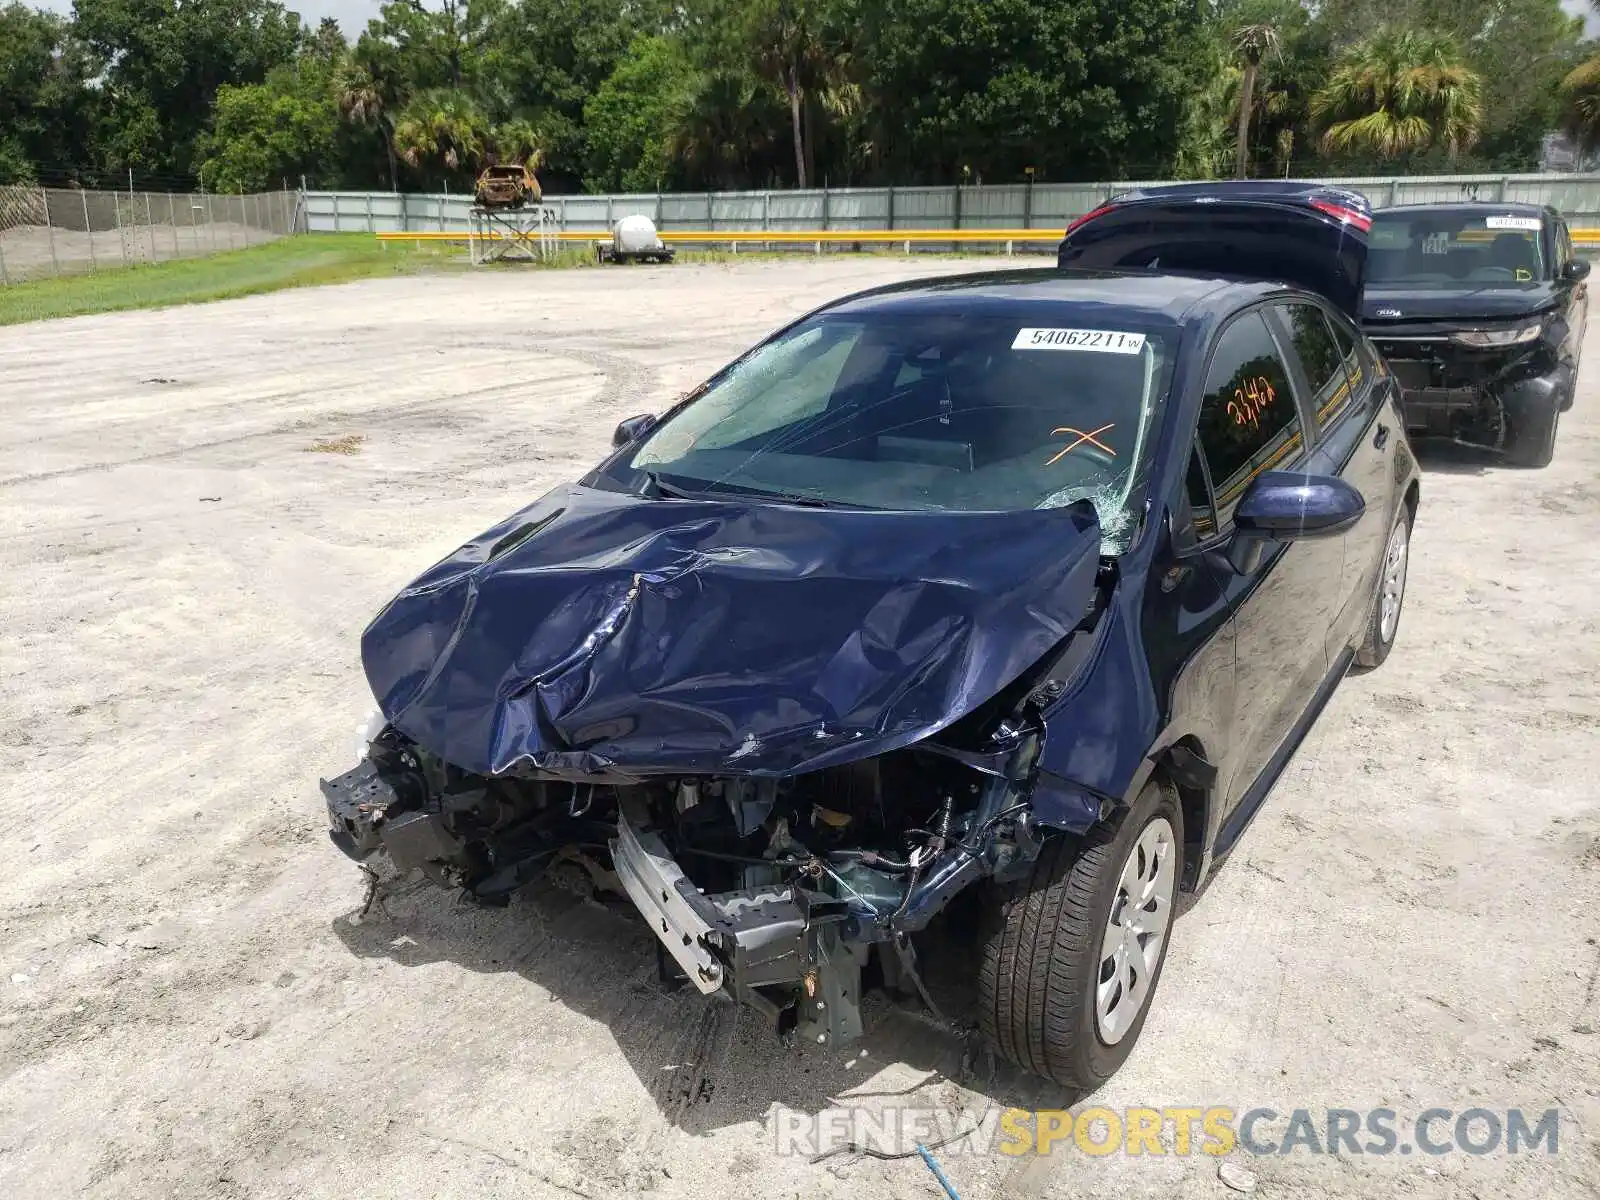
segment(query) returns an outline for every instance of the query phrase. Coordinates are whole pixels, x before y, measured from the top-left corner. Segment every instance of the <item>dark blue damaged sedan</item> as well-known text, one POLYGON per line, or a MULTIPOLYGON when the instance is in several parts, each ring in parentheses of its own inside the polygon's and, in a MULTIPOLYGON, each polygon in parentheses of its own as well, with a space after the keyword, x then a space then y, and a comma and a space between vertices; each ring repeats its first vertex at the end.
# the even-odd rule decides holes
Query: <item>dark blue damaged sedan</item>
POLYGON ((1155 189, 1123 196, 1068 229, 1057 269, 948 277, 863 292, 797 320, 718 373, 663 416, 625 420, 607 460, 456 550, 392 600, 362 636, 363 665, 379 706, 357 767, 324 785, 334 843, 361 863, 416 871, 480 904, 499 904, 538 878, 632 902, 659 939, 662 974, 750 1006, 809 1041, 835 1045, 861 1033, 860 989, 879 983, 927 1001, 916 949, 930 922, 980 917, 974 963, 983 1031, 1001 1056, 1062 1084, 1095 1085, 1116 1070, 1136 1042, 1162 969, 1178 892, 1198 890, 1237 841, 1347 671, 1381 665, 1398 635, 1418 483, 1393 380, 1357 330, 1371 210, 1358 194, 1283 182, 1155 189))

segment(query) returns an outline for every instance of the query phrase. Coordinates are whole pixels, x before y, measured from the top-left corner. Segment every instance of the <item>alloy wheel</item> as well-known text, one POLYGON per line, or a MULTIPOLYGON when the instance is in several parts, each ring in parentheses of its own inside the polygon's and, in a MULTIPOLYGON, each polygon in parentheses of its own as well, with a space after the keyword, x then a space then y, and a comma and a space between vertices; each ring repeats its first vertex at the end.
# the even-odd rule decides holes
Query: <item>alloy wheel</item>
POLYGON ((1116 1045, 1136 1022, 1148 999, 1172 917, 1178 849, 1172 825, 1165 817, 1157 817, 1147 824, 1131 847, 1120 874, 1103 935, 1095 997, 1097 1031, 1103 1043, 1116 1045))
POLYGON ((1407 522, 1402 518, 1394 527, 1386 549, 1380 587, 1379 634, 1384 644, 1393 640, 1396 632, 1405 590, 1409 545, 1407 522))

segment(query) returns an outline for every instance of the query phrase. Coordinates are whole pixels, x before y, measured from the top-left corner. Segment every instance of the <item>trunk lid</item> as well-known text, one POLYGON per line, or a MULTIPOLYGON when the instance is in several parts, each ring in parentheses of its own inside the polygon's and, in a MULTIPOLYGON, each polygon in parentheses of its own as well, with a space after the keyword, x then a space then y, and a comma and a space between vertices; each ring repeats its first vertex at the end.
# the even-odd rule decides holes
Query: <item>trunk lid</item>
POLYGON ((1360 318, 1372 208, 1362 193, 1318 184, 1289 181, 1235 181, 1153 187, 1122 194, 1069 226, 1058 252, 1059 266, 1104 269, 1144 269, 1206 274, 1231 279, 1278 281, 1293 284, 1324 296, 1354 320, 1360 318))

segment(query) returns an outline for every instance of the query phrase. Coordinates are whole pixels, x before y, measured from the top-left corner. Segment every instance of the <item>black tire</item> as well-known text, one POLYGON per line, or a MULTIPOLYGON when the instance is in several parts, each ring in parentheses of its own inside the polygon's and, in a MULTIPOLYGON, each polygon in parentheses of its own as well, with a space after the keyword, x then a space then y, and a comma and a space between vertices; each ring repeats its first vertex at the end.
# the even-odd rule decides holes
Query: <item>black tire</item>
POLYGON ((1531 411, 1526 413, 1511 426, 1505 449, 1505 461, 1511 465, 1531 470, 1548 466, 1553 459, 1560 414, 1559 406, 1553 405, 1546 410, 1531 411))
POLYGON ((1045 844, 1028 879, 998 890, 989 900, 979 986, 980 1023, 983 1035, 997 1055, 1032 1073, 1068 1087, 1094 1088, 1112 1075, 1132 1053, 1153 999, 1170 942, 1184 842, 1181 809, 1175 792, 1153 781, 1114 826, 1101 825, 1082 838, 1055 837, 1045 844), (1125 863, 1141 834, 1160 817, 1173 830, 1172 905, 1141 1010, 1117 1041, 1109 1042, 1101 1036, 1094 997, 1102 966, 1101 948, 1125 863))
POLYGON ((1408 576, 1409 554, 1413 517, 1410 506, 1403 504, 1386 542, 1384 556, 1381 561, 1363 641, 1356 651, 1354 662, 1359 669, 1370 670, 1379 666, 1387 659, 1396 639, 1403 608, 1406 580, 1408 576), (1385 638, 1382 619, 1383 599, 1394 538, 1403 529, 1406 562, 1401 567, 1399 602, 1393 625, 1385 638))

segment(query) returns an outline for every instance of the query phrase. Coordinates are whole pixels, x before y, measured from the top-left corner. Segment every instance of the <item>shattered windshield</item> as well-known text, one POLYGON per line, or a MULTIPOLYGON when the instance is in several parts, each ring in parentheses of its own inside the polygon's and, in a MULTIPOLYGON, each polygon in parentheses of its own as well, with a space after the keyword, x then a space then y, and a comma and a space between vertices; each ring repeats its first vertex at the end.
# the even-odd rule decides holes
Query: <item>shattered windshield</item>
POLYGON ((763 495, 803 502, 892 510, 1007 511, 1064 506, 1087 497, 1097 508, 1108 553, 1120 552, 1134 533, 1150 438, 1171 370, 1174 331, 1088 318, 1068 307, 1045 305, 1006 315, 911 312, 823 314, 787 331, 717 376, 693 402, 650 434, 626 463, 663 486, 689 493, 763 495))
POLYGON ((1414 213, 1378 212, 1370 232, 1367 280, 1370 285, 1430 288, 1512 288, 1532 286, 1547 279, 1541 219, 1534 216, 1439 211, 1414 213))

